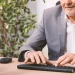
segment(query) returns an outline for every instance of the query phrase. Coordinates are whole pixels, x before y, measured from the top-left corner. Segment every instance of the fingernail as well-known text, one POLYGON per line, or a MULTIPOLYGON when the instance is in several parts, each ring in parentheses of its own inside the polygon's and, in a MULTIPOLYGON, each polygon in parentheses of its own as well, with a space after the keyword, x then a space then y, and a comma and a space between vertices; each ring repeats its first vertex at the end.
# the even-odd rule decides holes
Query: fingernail
POLYGON ((40 61, 38 61, 37 64, 40 64, 40 61))
POLYGON ((59 64, 55 64, 56 68, 58 65, 59 64))
POLYGON ((60 63, 60 65, 63 65, 63 63, 60 63))
POLYGON ((44 65, 46 62, 47 61, 43 61, 44 65))
POLYGON ((71 64, 72 65, 73 65, 72 61, 71 64))

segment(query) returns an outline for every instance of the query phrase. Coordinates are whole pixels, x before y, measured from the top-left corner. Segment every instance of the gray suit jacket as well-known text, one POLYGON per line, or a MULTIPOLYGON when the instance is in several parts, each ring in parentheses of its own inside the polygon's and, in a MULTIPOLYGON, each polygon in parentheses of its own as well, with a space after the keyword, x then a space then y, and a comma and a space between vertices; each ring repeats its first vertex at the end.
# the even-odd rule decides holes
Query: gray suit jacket
POLYGON ((26 44, 21 47, 19 51, 19 61, 25 60, 23 58, 23 53, 27 50, 36 50, 34 51, 42 50, 42 49, 47 43, 48 47, 48 55, 50 60, 57 60, 59 56, 63 55, 65 51, 66 45, 66 26, 65 15, 60 5, 53 7, 45 10, 43 16, 43 18, 41 22, 38 26, 34 33, 33 34, 28 40, 26 44))

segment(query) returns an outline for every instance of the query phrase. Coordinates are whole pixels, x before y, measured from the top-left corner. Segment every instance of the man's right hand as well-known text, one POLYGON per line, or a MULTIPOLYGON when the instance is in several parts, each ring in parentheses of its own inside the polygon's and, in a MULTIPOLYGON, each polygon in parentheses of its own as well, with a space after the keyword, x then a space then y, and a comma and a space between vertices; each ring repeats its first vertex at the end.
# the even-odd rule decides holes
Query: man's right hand
POLYGON ((28 62, 39 64, 44 63, 42 64, 46 64, 46 60, 47 60, 45 56, 43 55, 42 51, 30 51, 29 53, 28 51, 28 55, 27 53, 24 63, 25 61, 25 64, 28 62))

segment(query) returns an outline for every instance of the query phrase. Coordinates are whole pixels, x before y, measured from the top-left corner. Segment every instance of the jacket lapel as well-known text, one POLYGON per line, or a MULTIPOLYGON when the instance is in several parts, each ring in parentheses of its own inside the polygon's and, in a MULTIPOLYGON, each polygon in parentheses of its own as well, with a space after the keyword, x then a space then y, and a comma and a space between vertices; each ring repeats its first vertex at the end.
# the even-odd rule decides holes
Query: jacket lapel
POLYGON ((63 10, 58 18, 58 22, 59 28, 58 26, 59 35, 60 47, 60 55, 64 54, 64 53, 66 49, 66 34, 67 26, 66 28, 67 25, 66 24, 65 13, 64 14, 63 10))

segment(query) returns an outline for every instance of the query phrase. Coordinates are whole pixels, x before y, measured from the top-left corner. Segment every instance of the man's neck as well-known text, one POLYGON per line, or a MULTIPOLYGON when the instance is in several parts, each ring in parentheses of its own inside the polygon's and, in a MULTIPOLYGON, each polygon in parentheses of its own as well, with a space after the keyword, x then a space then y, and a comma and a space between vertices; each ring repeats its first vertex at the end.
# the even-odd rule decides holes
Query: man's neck
POLYGON ((67 16, 70 21, 71 19, 71 22, 75 24, 75 16, 67 16))

